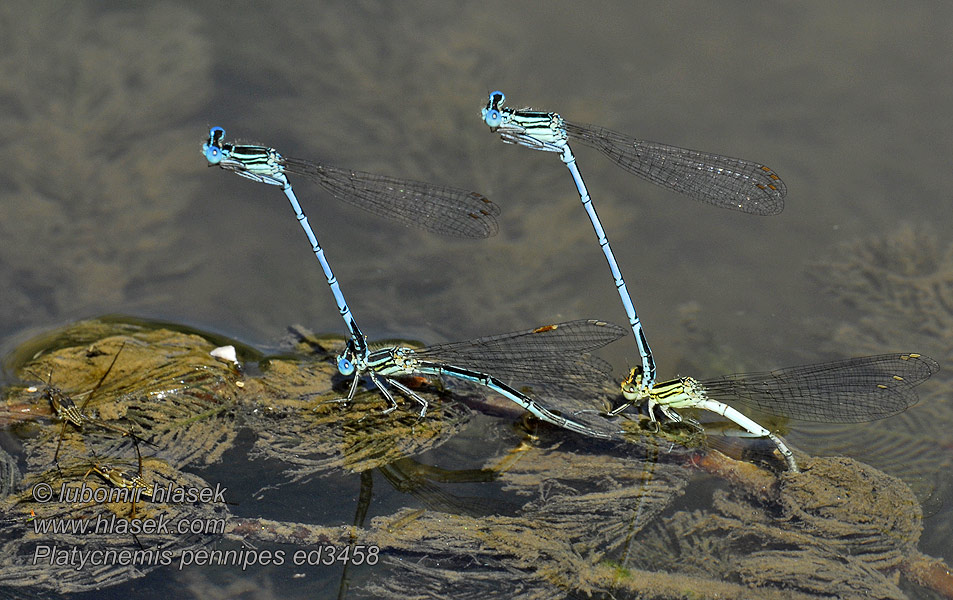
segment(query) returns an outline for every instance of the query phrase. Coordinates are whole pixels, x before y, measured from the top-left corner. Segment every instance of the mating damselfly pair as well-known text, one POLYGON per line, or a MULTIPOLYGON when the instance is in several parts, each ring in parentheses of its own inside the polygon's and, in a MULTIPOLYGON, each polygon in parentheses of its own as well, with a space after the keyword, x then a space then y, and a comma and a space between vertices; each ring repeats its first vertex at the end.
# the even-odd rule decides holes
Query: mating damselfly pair
POLYGON ((652 182, 710 204, 767 216, 781 212, 787 188, 773 170, 759 163, 639 140, 595 126, 572 124, 555 113, 503 108, 504 94, 493 92, 482 112, 483 121, 507 142, 559 154, 569 171, 605 255, 638 347, 641 364, 619 386, 612 378, 609 367, 588 354, 624 335, 625 330, 601 320, 580 320, 420 349, 396 346, 372 350, 348 306, 339 285, 294 192, 288 176, 304 176, 338 198, 376 214, 441 234, 478 238, 496 234, 499 208, 480 193, 347 169, 289 157, 268 146, 227 144, 223 127, 212 128, 202 150, 210 166, 218 166, 252 180, 282 188, 321 265, 348 332, 348 343, 336 363, 341 374, 352 378, 345 402, 353 400, 364 375, 389 402, 388 413, 398 406, 393 391, 419 403, 421 417, 427 412, 427 402, 398 378, 415 374, 451 377, 482 385, 512 400, 543 421, 595 438, 612 438, 623 434, 621 420, 630 406, 647 407, 649 419, 682 420, 675 409, 696 408, 714 411, 735 422, 752 436, 772 439, 791 470, 798 469, 792 453, 779 437, 725 403, 736 399, 761 410, 809 421, 814 414, 850 422, 871 420, 899 412, 916 402, 915 387, 938 369, 934 360, 915 354, 882 355, 763 373, 730 376, 699 382, 689 377, 656 383, 656 364, 625 283, 568 142, 572 139, 596 148, 625 169, 652 182), (840 407, 836 412, 824 407, 832 403, 840 407), (603 408, 607 396, 611 409, 603 408))

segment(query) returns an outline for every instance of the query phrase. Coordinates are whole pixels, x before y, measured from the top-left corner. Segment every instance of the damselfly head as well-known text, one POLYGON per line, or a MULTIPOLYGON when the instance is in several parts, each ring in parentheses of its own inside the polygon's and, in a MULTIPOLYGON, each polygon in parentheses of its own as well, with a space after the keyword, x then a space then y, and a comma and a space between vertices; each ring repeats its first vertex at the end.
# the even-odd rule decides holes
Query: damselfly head
POLYGON ((501 107, 505 100, 504 94, 500 91, 495 91, 490 93, 487 105, 482 112, 483 119, 490 128, 495 131, 502 123, 502 116, 501 107))
POLYGON ((621 384, 621 390, 624 397, 630 401, 639 399, 641 383, 643 374, 641 366, 637 366, 632 368, 628 377, 623 380, 621 384))
POLYGON ((203 153, 209 164, 209 166, 218 165, 224 157, 222 145, 225 135, 225 130, 221 127, 214 127, 210 129, 209 140, 203 146, 203 153))

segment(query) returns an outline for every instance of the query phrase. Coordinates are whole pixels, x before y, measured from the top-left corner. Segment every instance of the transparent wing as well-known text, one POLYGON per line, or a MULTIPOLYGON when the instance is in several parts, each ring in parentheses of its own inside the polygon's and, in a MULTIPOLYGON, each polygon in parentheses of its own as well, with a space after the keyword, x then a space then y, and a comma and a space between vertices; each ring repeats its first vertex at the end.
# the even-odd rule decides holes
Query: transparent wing
POLYGON ((775 172, 767 166, 750 161, 642 140, 596 126, 575 124, 565 121, 564 126, 570 138, 600 151, 624 169, 651 182, 701 201, 721 207, 763 216, 779 214, 783 209, 786 186, 775 172))
POLYGON ((496 234, 498 230, 496 218, 500 213, 499 207, 479 193, 421 182, 339 168, 296 158, 281 157, 282 168, 288 173, 302 175, 322 186, 336 198, 378 215, 392 219, 406 225, 418 227, 440 234, 470 238, 485 238, 496 234))
POLYGON ((738 401, 765 412, 804 421, 821 422, 854 423, 878 420, 902 412, 919 401, 915 388, 939 370, 939 364, 931 358, 917 354, 884 354, 819 364, 794 367, 768 372, 729 375, 701 382, 708 397, 729 404, 738 401))
POLYGON ((414 352, 422 360, 463 367, 489 374, 509 383, 530 383, 542 386, 549 390, 597 386, 600 390, 611 375, 611 367, 600 359, 593 357, 587 353, 606 345, 625 335, 626 329, 607 322, 596 320, 577 320, 527 330, 432 346, 414 352))

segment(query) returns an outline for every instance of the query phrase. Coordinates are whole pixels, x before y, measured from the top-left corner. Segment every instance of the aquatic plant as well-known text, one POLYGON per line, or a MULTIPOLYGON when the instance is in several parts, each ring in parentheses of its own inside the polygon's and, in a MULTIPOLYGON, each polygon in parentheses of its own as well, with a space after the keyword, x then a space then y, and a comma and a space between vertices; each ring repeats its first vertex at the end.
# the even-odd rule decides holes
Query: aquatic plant
POLYGON ((0 499, 0 587, 7 593, 70 593, 116 585, 141 576, 159 565, 111 566, 77 570, 74 565, 31 562, 36 544, 135 551, 138 546, 131 536, 33 533, 35 519, 60 519, 66 522, 129 514, 130 505, 121 503, 37 503, 30 492, 37 483, 110 492, 132 485, 133 475, 157 485, 209 486, 190 469, 206 465, 234 447, 237 431, 244 426, 256 438, 250 454, 286 468, 268 469, 254 483, 271 488, 336 471, 360 471, 354 524, 268 519, 271 503, 242 502, 242 517, 232 515, 226 503, 137 502, 135 510, 144 517, 224 519, 224 530, 186 536, 138 535, 140 543, 177 555, 218 541, 240 542, 246 547, 336 545, 378 547, 381 564, 371 580, 351 581, 346 569, 342 586, 362 585, 364 592, 381 598, 485 597, 504 589, 512 598, 548 598, 567 594, 647 597, 903 597, 896 575, 903 574, 905 585, 921 584, 953 594, 944 565, 919 552, 922 514, 916 497, 902 481, 848 458, 799 459, 803 472, 776 474, 738 462, 672 433, 656 434, 634 428, 616 441, 582 438, 553 427, 517 427, 492 434, 497 450, 473 468, 435 467, 409 457, 450 441, 473 419, 457 400, 470 395, 475 407, 476 390, 445 389, 428 380, 408 381, 433 402, 422 419, 413 405, 382 416, 385 404, 376 394, 360 394, 351 407, 328 401, 337 398, 347 382, 333 370, 331 357, 340 350, 342 340, 295 335, 298 345, 282 356, 264 357, 252 348, 238 347, 238 357, 247 368, 211 357, 210 351, 227 340, 185 329, 118 318, 79 323, 32 340, 5 359, 5 366, 31 383, 5 390, 2 421, 24 439, 26 474, 4 459, 2 488, 8 492, 0 499), (50 419, 47 399, 34 387, 32 371, 53 368, 55 382, 78 395, 94 385, 119 348, 124 348, 94 399, 84 408, 103 421, 141 434, 141 468, 128 440, 111 430, 68 428, 58 464, 53 464, 51 447, 63 429, 50 419), (369 519, 373 474, 378 474, 407 500, 369 519), (124 475, 110 480, 106 460, 124 475), (699 486, 697 472, 710 474, 699 486))
POLYGON ((150 448, 161 448, 164 459, 175 467, 216 462, 232 442, 237 432, 235 422, 235 396, 237 374, 209 354, 215 344, 196 335, 159 328, 151 328, 135 322, 92 320, 78 323, 63 331, 29 342, 11 359, 21 378, 32 383, 32 388, 13 388, 5 399, 5 417, 13 421, 27 413, 35 420, 22 423, 17 427, 37 429, 24 441, 28 467, 46 469, 53 461, 55 449, 62 434, 60 456, 134 456, 133 438, 140 438, 139 451, 147 454, 150 448), (134 436, 121 436, 92 422, 81 429, 72 425, 63 428, 58 420, 53 427, 42 427, 36 418, 50 418, 49 403, 41 391, 48 381, 36 379, 48 375, 54 385, 73 397, 77 406, 85 406, 85 413, 109 426, 130 432, 134 436), (94 398, 85 399, 115 356, 117 361, 94 398), (28 353, 39 346, 45 346, 35 355, 28 353), (149 373, 145 381, 141 373, 149 373))
MULTIPOLYGON (((35 485, 55 485, 56 493, 68 488, 78 495, 81 488, 108 493, 115 488, 95 477, 83 478, 83 473, 89 470, 89 463, 76 463, 62 469, 30 474, 23 482, 23 491, 0 498, 0 557, 0 590, 15 597, 24 594, 72 593, 98 590, 134 579, 163 566, 159 559, 164 553, 177 559, 183 552, 199 549, 221 538, 221 533, 215 535, 192 533, 177 535, 138 530, 135 536, 118 528, 111 531, 104 527, 94 533, 91 526, 98 522, 113 523, 130 517, 130 504, 123 502, 82 502, 78 503, 36 502, 32 494, 35 485), (36 521, 48 523, 55 522, 66 524, 67 531, 39 533, 33 529, 36 521), (135 564, 129 559, 102 562, 106 552, 123 553, 128 556, 139 554, 141 558, 135 564), (69 523, 90 523, 89 535, 78 527, 74 533, 69 523), (97 557, 81 568, 76 551, 87 558, 97 557)), ((228 511, 223 503, 144 503, 137 503, 135 518, 175 523, 184 520, 198 522, 225 521, 228 511)), ((195 476, 170 469, 159 461, 150 461, 149 466, 150 477, 166 476, 172 485, 198 489, 207 488, 208 483, 195 476)))
MULTIPOLYGON (((367 536, 395 551, 384 554, 396 575, 369 583, 366 588, 378 597, 436 598, 452 589, 455 597, 478 597, 500 588, 519 598, 551 597, 568 594, 637 595, 648 598, 694 597, 701 598, 795 597, 816 598, 905 597, 892 577, 899 569, 912 576, 929 561, 914 549, 920 530, 920 512, 916 499, 902 482, 849 459, 817 459, 805 465, 805 473, 783 475, 775 487, 762 487, 765 480, 739 478, 731 488, 716 490, 711 509, 680 510, 663 517, 658 514, 684 486, 684 478, 664 464, 649 470, 660 479, 645 478, 641 484, 667 493, 646 496, 660 501, 634 505, 597 488, 609 473, 597 468, 588 481, 603 504, 591 524, 629 522, 622 559, 596 534, 589 545, 530 511, 518 517, 446 518, 433 512, 407 510, 394 516, 375 519, 367 536)), ((536 496, 523 510, 540 502, 571 506, 578 494, 561 494, 562 466, 572 463, 556 461, 543 480, 521 490, 536 496)), ((577 523, 589 521, 588 511, 571 511, 577 523)), ((614 476, 633 472, 622 467, 614 476)), ((554 452, 544 452, 548 463, 554 452)))
MULTIPOLYGON (((469 420, 470 410, 455 401, 440 402, 434 393, 418 390, 431 404, 425 419, 420 419, 416 405, 402 405, 396 412, 383 414, 388 404, 375 389, 360 392, 349 405, 339 402, 347 390, 332 387, 338 371, 329 361, 304 365, 276 359, 268 361, 268 367, 257 382, 248 384, 246 391, 255 402, 246 408, 245 422, 257 435, 251 457, 277 459, 287 466, 285 473, 294 481, 340 469, 356 472, 366 471, 439 445, 456 435, 469 420)), ((343 350, 343 344, 337 341, 337 351, 343 350)))
MULTIPOLYGON (((896 347, 903 340, 915 340, 918 351, 934 356, 942 367, 930 385, 922 388, 920 404, 873 431, 869 428, 845 430, 841 428, 828 433, 828 447, 834 450, 864 447, 864 460, 905 479, 929 505, 936 504, 930 498, 948 497, 953 487, 953 457, 949 424, 953 414, 948 400, 953 382, 953 282, 953 244, 927 227, 905 224, 889 234, 844 242, 830 258, 810 266, 809 275, 829 294, 850 310, 849 316, 822 329, 831 333, 824 345, 840 352, 865 352, 896 347)), ((927 542, 939 548, 949 548, 948 540, 953 538, 953 522, 945 517, 926 531, 927 542)))

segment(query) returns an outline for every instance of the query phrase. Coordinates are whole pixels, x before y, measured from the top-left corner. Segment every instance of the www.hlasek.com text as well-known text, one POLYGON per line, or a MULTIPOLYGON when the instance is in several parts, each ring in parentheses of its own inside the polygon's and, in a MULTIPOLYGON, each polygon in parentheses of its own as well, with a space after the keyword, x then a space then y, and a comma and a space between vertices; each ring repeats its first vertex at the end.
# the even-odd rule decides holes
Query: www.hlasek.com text
POLYGON ((224 533, 227 520, 223 518, 209 519, 169 519, 167 515, 162 514, 154 518, 122 518, 112 514, 108 516, 97 515, 95 519, 35 518, 31 520, 35 534, 44 535, 159 535, 167 536, 192 534, 219 535, 224 533))

